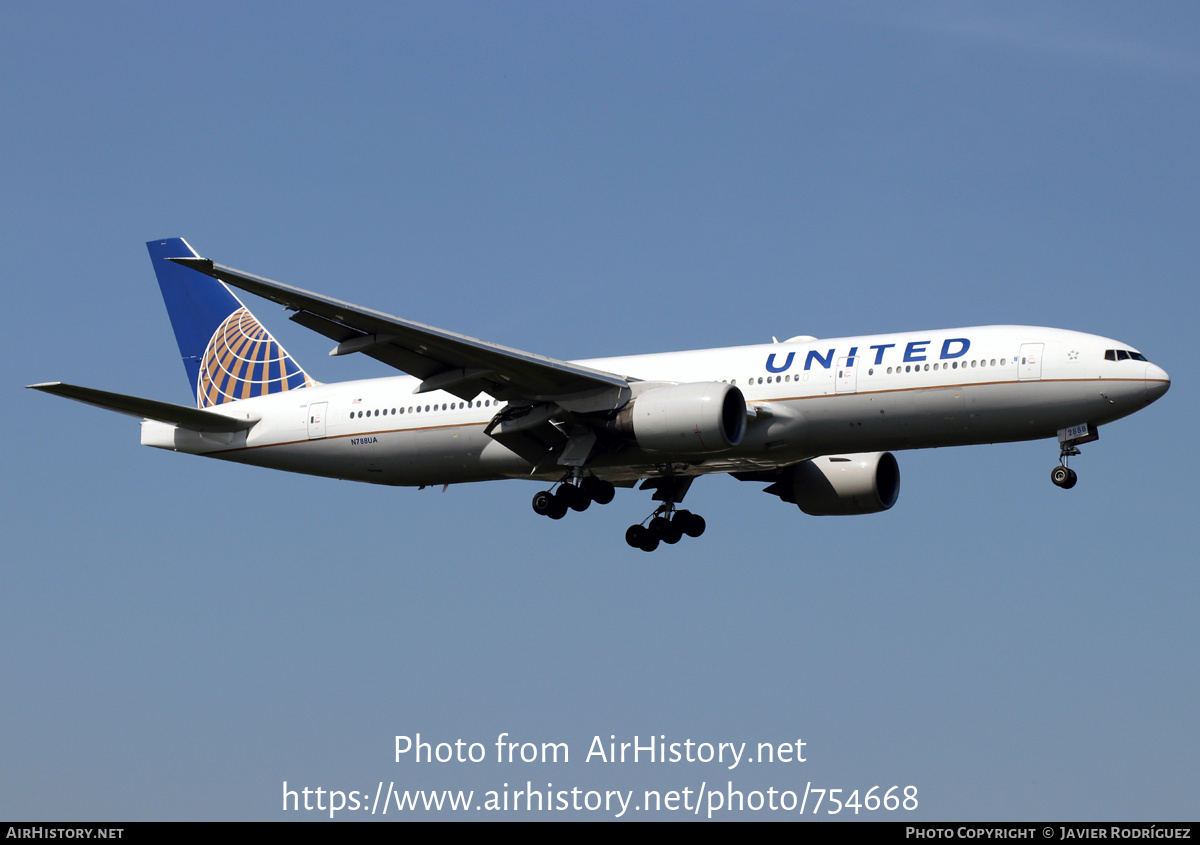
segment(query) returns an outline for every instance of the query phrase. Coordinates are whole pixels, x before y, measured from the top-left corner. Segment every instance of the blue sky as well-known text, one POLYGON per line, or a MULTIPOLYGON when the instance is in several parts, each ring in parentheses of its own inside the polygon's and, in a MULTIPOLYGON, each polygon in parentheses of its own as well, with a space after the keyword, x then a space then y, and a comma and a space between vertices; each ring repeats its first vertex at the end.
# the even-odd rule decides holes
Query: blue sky
MULTIPOLYGON (((1200 10, 1188 3, 761 3, 121 4, 8 2, 0 6, 0 241, 8 282, 6 388, 14 424, 5 442, 0 817, 73 820, 313 818, 281 811, 281 786, 490 790, 531 780, 536 788, 666 790, 732 781, 739 790, 918 786, 917 819, 1191 819, 1199 783, 1196 454, 1187 437, 1198 407, 1188 370, 1197 297, 1200 10), (812 518, 732 478, 701 479, 686 502, 709 520, 705 537, 646 555, 624 546, 623 529, 650 512, 648 494, 624 491, 613 504, 551 523, 531 513, 532 484, 506 482, 417 492, 286 475, 140 448, 135 421, 22 389, 54 379, 184 403, 190 396, 143 242, 173 235, 222 263, 391 313, 545 355, 574 358, 744 344, 798 334, 829 336, 1001 323, 1060 326, 1122 339, 1171 372, 1174 387, 1156 406, 1111 426, 1073 462, 1081 481, 1069 494, 1049 484, 1057 446, 1043 442, 899 453, 903 488, 896 508, 868 518, 812 518), (806 742, 807 763, 746 766, 584 763, 592 737, 663 735, 671 742, 806 742), (418 733, 432 740, 568 742, 572 760, 558 765, 393 763, 393 737, 418 733)), ((274 304, 248 305, 320 381, 389 374, 370 359, 326 357, 330 342, 290 323, 274 304)))

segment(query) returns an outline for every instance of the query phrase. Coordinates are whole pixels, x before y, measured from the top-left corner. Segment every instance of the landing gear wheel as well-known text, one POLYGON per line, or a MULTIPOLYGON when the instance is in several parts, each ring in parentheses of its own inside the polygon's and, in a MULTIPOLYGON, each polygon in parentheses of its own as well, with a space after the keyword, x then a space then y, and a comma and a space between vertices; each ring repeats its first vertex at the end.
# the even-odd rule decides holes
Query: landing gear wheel
POLYGON ((591 498, 580 488, 570 484, 564 484, 559 489, 556 497, 563 502, 564 506, 579 512, 586 510, 590 506, 591 498))
POLYGON ((693 538, 697 538, 704 533, 706 526, 705 520, 700 516, 689 511, 681 510, 676 512, 674 521, 682 532, 693 538))
POLYGON ((630 526, 626 533, 626 541, 631 547, 638 548, 646 552, 652 552, 659 546, 659 538, 649 529, 639 524, 630 526))
POLYGON ((583 478, 581 489, 591 500, 601 505, 605 505, 611 502, 615 496, 615 488, 612 483, 593 476, 583 478))
POLYGON ((1060 465, 1053 469, 1051 475, 1051 479, 1053 483, 1063 489, 1069 489, 1075 486, 1077 482, 1077 474, 1072 470, 1065 466, 1060 465))
POLYGON ((537 514, 548 517, 555 508, 555 496, 549 491, 540 491, 533 496, 532 505, 533 509, 537 514))
POLYGON ((667 544, 675 544, 682 538, 682 530, 671 520, 665 517, 659 516, 651 520, 649 527, 651 534, 667 544))
POLYGON ((568 507, 559 494, 552 497, 552 505, 547 514, 551 519, 557 520, 562 518, 566 514, 568 507))
POLYGON ((662 541, 669 544, 674 544, 679 542, 683 535, 682 529, 676 524, 674 520, 671 520, 666 527, 661 536, 662 541))

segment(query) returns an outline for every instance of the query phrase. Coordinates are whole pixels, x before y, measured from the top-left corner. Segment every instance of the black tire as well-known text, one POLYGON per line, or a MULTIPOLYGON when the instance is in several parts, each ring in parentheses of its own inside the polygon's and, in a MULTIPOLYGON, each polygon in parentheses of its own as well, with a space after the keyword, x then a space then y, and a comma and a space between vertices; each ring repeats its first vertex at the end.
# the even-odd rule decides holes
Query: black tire
POLYGON ((1069 476, 1066 482, 1062 485, 1063 489, 1070 489, 1074 487, 1078 481, 1078 477, 1074 470, 1068 469, 1069 476))
POLYGON ((628 527, 626 534, 626 543, 632 547, 638 548, 646 552, 652 552, 659 546, 659 539, 647 528, 639 524, 628 527))
POLYGON ((533 497, 532 504, 533 510, 538 514, 544 516, 549 516, 554 509, 554 495, 548 491, 540 491, 533 497))
POLYGON ((1066 489, 1074 485, 1070 477, 1075 474, 1066 467, 1061 465, 1056 467, 1052 470, 1051 477, 1052 483, 1061 488, 1066 489))
POLYGON ((666 527, 661 530, 660 534, 662 541, 668 544, 674 544, 679 542, 683 535, 682 527, 673 519, 667 523, 666 527))
POLYGON ((563 501, 564 505, 578 512, 586 510, 591 505, 591 500, 581 488, 568 484, 564 484, 559 489, 557 497, 563 501))
POLYGON ((680 524, 681 530, 690 537, 695 538, 699 537, 704 533, 706 526, 704 518, 689 511, 678 511, 675 518, 680 524))
POLYGON ((561 519, 567 512, 567 505, 559 495, 552 496, 552 502, 551 509, 546 513, 550 518, 556 520, 561 519))
POLYGON ((605 505, 611 502, 615 496, 615 488, 612 483, 593 476, 588 476, 583 483, 583 490, 591 499, 600 505, 605 505))

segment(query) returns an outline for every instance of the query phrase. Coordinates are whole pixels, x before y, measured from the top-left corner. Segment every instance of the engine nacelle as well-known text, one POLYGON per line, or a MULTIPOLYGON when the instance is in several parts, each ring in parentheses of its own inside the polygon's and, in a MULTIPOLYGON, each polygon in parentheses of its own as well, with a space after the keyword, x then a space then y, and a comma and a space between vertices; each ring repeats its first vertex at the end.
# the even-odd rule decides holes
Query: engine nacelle
POLYGON ((746 429, 747 412, 744 397, 737 387, 721 382, 707 382, 672 385, 650 389, 638 395, 621 409, 611 425, 613 430, 634 440, 644 450, 683 455, 697 455, 721 452, 734 447, 741 441, 746 429))
POLYGON ((821 456, 792 467, 792 492, 795 502, 804 513, 811 515, 848 515, 877 513, 891 508, 897 501, 900 483, 898 463, 890 452, 878 452, 845 455, 821 456))

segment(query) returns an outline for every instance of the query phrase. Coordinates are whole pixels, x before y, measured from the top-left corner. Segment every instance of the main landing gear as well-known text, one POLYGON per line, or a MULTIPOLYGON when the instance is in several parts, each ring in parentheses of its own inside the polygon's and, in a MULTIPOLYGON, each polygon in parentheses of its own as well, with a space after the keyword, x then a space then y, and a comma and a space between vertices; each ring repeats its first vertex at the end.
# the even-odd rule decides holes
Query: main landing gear
POLYGON ((541 491, 533 496, 532 505, 535 512, 553 519, 561 519, 569 509, 581 512, 587 509, 593 501, 601 505, 609 504, 615 496, 615 489, 612 483, 594 476, 577 477, 567 476, 557 485, 557 489, 541 491))
POLYGON ((647 521, 630 526, 627 530, 625 537, 628 545, 650 553, 659 547, 660 542, 671 544, 677 543, 685 534, 691 537, 700 537, 703 533, 707 524, 703 518, 686 510, 678 510, 675 505, 683 499, 694 478, 674 476, 643 482, 642 489, 653 488, 657 490, 653 498, 662 502, 647 521))
POLYGON ((658 508, 649 520, 648 524, 636 524, 629 527, 625 536, 627 544, 650 553, 659 547, 660 542, 671 544, 678 543, 684 534, 693 537, 702 536, 706 526, 704 518, 687 510, 675 510, 673 504, 667 503, 658 508))
MULTIPOLYGON (((662 503, 645 522, 628 527, 625 536, 626 542, 632 547, 648 552, 654 551, 661 543, 676 544, 683 536, 700 537, 707 527, 703 517, 677 507, 693 480, 689 477, 669 477, 644 482, 641 489, 655 489, 654 499, 662 503)), ((616 490, 612 483, 591 475, 585 476, 577 469, 564 477, 551 489, 538 492, 533 498, 532 507, 536 513, 557 520, 565 516, 568 510, 585 511, 592 502, 603 505, 612 501, 616 490)))

